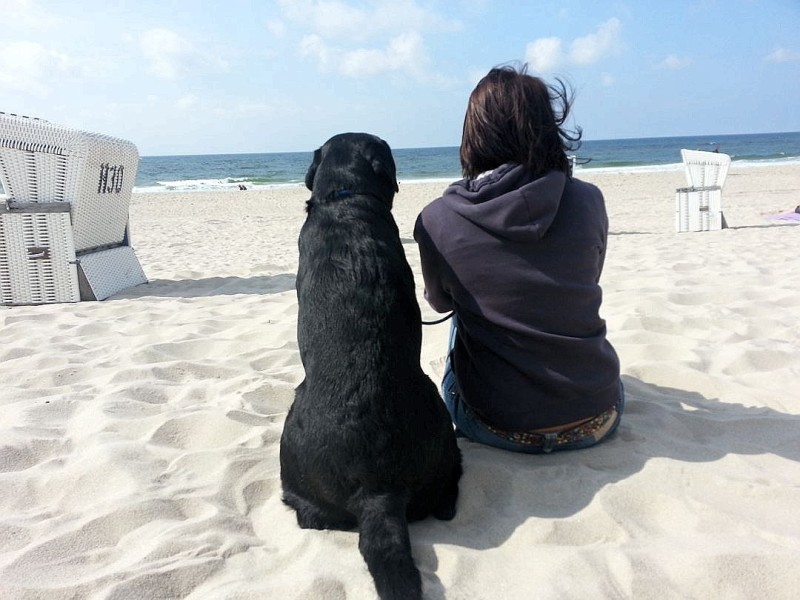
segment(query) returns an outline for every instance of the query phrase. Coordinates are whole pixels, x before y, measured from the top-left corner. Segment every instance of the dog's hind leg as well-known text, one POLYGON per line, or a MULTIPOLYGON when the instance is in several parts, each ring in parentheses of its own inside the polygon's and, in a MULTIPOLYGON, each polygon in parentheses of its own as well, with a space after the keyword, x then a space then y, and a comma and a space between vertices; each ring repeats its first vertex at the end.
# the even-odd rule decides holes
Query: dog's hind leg
POLYGON ((284 503, 295 510, 298 526, 304 529, 320 529, 351 530, 358 524, 353 515, 343 510, 328 504, 321 505, 310 501, 292 492, 284 491, 283 498, 284 503))
POLYGON ((412 558, 406 511, 407 500, 403 497, 395 494, 382 494, 360 498, 357 502, 359 509, 359 548, 366 562, 381 600, 421 600, 422 596, 420 574, 412 558))
POLYGON ((461 460, 459 455, 458 459, 454 462, 450 477, 444 489, 438 503, 433 512, 434 517, 441 520, 449 520, 453 519, 456 513, 456 504, 459 490, 458 486, 462 471, 461 460))

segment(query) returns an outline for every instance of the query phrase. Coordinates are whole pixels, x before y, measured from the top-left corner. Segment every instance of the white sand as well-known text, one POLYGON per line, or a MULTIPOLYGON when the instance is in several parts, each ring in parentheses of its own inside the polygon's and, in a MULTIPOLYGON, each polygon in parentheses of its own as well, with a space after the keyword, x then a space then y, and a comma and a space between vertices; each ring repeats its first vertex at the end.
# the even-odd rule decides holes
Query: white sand
MULTIPOLYGON (((296 242, 308 193, 300 187, 276 191, 134 195, 131 215, 134 245, 151 282, 100 302, 0 309, 0 599, 374 599, 373 583, 358 552, 356 533, 302 531, 280 500, 278 445, 283 419, 303 374, 296 343, 296 242)), ((728 231, 674 234, 674 189, 684 184, 682 172, 585 175, 605 191, 611 222, 603 313, 621 360, 628 404, 618 435, 592 450, 533 457, 512 454, 461 441, 465 464, 457 517, 451 522, 426 521, 412 525, 412 546, 430 599, 583 598, 797 598, 800 580, 800 227, 767 221, 763 215, 785 212, 800 204, 800 166, 732 169, 723 195, 728 231)), ((441 190, 442 184, 403 184, 396 200, 396 215, 422 298, 418 254, 411 233, 416 213, 441 190)), ((424 329, 423 367, 439 381, 448 324, 424 329)), ((424 317, 436 315, 423 304, 424 317)))

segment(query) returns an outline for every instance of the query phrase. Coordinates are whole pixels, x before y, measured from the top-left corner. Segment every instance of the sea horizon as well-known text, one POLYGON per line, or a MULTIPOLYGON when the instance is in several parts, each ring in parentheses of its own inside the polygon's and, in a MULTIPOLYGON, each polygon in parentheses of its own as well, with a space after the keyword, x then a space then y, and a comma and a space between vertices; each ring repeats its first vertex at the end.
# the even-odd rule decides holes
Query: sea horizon
MULTIPOLYGON (((582 172, 645 172, 683 169, 680 154, 682 148, 722 152, 730 155, 736 166, 765 166, 800 162, 800 132, 775 133, 653 137, 598 140, 584 140, 578 150, 570 154, 575 157, 575 174, 578 178, 582 172)), ((313 155, 313 149, 305 152, 286 152, 141 156, 133 189, 134 193, 214 191, 235 191, 303 185, 306 171, 313 155)), ((396 148, 392 150, 397 167, 397 180, 403 184, 434 182, 448 183, 462 178, 458 146, 435 146, 415 148, 396 148)))

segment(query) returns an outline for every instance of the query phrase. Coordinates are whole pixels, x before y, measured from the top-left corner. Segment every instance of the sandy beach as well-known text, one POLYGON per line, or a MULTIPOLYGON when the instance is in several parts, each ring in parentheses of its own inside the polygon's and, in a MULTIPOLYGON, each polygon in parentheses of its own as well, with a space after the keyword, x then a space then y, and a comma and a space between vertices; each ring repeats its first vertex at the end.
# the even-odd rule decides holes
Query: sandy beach
MULTIPOLYGON (((372 580, 358 551, 356 532, 301 531, 280 498, 278 447, 283 421, 303 372, 296 343, 296 244, 308 191, 301 187, 238 192, 134 194, 131 209, 132 242, 150 282, 101 302, 0 308, 0 599, 360 600, 376 598, 372 580)), ((620 429, 611 440, 589 450, 540 456, 516 455, 460 440, 465 469, 456 518, 452 522, 425 521, 411 525, 413 551, 428 599, 466 600, 539 598, 790 599, 800 590, 800 306, 800 226, 765 218, 800 206, 800 165, 750 167, 733 165, 722 196, 729 230, 683 234, 674 232, 674 190, 684 185, 683 171, 608 173, 584 171, 579 176, 604 190, 610 219, 602 315, 621 361, 628 402, 620 429)), ((437 316, 425 303, 413 225, 419 210, 442 191, 444 183, 401 183, 394 212, 415 277, 424 318, 437 316)), ((424 328, 422 365, 438 384, 449 324, 424 328)))

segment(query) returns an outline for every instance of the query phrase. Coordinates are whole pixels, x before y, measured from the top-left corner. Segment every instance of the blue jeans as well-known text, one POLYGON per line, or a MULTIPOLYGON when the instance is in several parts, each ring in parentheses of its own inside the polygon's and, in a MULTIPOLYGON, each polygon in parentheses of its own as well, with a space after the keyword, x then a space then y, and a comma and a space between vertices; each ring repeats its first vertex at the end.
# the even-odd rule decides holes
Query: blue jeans
POLYGON ((447 359, 442 384, 442 395, 458 434, 473 441, 506 450, 531 454, 538 454, 556 451, 581 449, 590 447, 609 437, 618 427, 624 407, 624 388, 620 380, 620 397, 615 407, 617 413, 609 429, 604 426, 602 435, 598 436, 591 435, 578 440, 564 443, 558 443, 558 433, 542 433, 543 443, 534 445, 515 442, 493 432, 474 413, 461 399, 451 361, 452 351, 454 345, 457 325, 455 315, 452 321, 447 359))

